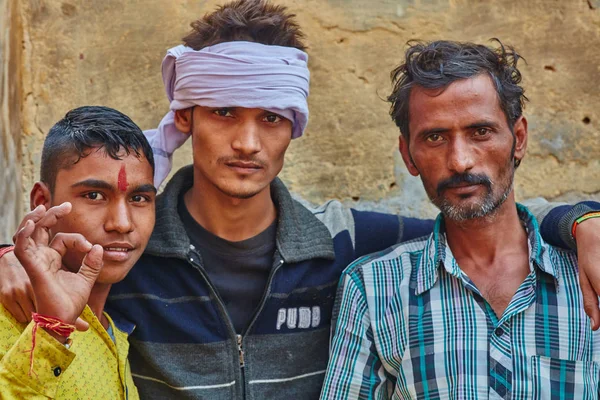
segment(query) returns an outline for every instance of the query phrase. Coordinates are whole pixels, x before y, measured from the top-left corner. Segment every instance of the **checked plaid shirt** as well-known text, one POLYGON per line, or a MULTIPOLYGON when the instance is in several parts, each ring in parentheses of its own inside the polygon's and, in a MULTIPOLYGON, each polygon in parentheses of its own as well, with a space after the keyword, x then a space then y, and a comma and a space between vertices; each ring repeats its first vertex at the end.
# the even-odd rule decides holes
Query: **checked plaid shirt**
POLYGON ((507 308, 499 319, 466 274, 462 272, 446 243, 442 217, 438 217, 433 235, 393 247, 385 251, 357 260, 346 269, 341 282, 337 328, 331 343, 331 356, 320 399, 499 399, 598 399, 600 371, 600 334, 592 332, 589 321, 584 312, 574 253, 556 249, 542 241, 537 224, 525 207, 518 205, 519 216, 528 234, 530 253, 530 273, 518 289, 507 308))

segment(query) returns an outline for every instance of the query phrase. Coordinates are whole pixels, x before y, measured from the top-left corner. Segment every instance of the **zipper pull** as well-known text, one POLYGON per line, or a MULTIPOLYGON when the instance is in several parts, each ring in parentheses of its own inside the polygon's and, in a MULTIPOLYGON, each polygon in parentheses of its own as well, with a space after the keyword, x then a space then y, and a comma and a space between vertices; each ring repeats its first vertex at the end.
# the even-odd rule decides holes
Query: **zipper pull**
POLYGON ((236 335, 237 339, 238 350, 239 354, 239 359, 240 367, 243 368, 244 366, 244 352, 242 346, 242 335, 236 335))

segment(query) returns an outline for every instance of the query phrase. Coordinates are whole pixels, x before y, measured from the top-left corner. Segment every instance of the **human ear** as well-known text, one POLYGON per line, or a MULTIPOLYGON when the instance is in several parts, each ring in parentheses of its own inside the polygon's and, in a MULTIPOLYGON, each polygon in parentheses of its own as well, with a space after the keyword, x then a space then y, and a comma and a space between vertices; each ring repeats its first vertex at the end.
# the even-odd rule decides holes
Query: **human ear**
POLYGON ((410 156, 408 139, 400 135, 399 140, 399 149, 402 156, 404 162, 410 174, 414 176, 418 176, 419 172, 414 164, 411 156, 410 156))
POLYGON ((513 127, 513 131, 515 139, 515 144, 514 157, 515 165, 518 166, 524 157, 525 155, 527 145, 528 133, 528 126, 526 118, 522 115, 515 123, 513 127))
POLYGON ((194 109, 193 107, 181 110, 176 110, 175 113, 174 122, 177 129, 178 130, 183 133, 190 134, 192 133, 193 118, 192 114, 194 109))
POLYGON ((52 201, 51 192, 47 184, 43 182, 36 182, 33 187, 30 193, 30 207, 31 211, 40 205, 44 205, 47 211, 51 207, 52 201))

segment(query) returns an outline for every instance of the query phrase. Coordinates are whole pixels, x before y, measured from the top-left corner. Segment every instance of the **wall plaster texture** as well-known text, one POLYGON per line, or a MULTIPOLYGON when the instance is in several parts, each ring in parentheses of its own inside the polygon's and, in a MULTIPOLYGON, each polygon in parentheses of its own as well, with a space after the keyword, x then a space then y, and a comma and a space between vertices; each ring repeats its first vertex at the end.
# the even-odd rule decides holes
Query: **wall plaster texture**
MULTIPOLYGON (((500 0, 492 2, 472 0, 278 0, 295 13, 307 36, 312 77, 309 103, 311 118, 305 137, 292 141, 281 177, 301 199, 315 204, 336 198, 354 207, 432 217, 437 213, 422 190, 420 179, 409 176, 397 151, 398 131, 388 116, 388 105, 384 100, 390 90, 389 71, 400 62, 407 40, 415 38, 424 40, 447 39, 487 43, 492 36, 514 46, 528 61, 521 66, 526 93, 530 100, 525 110, 530 126, 529 150, 515 180, 518 199, 541 196, 551 200, 575 201, 586 198, 600 200, 600 6, 596 0, 500 0)), ((167 48, 178 44, 189 29, 189 23, 222 2, 181 0, 148 0, 140 1, 30 0, 20 2, 20 12, 0 17, 1 68, 3 101, 0 116, 1 186, 12 188, 9 202, 0 202, 2 219, 0 233, 4 241, 14 227, 14 204, 19 201, 21 212, 27 209, 28 190, 38 177, 41 145, 49 128, 71 108, 92 103, 112 106, 131 116, 144 129, 155 127, 168 109, 160 74, 160 64, 167 48), (5 97, 7 80, 18 79, 19 91, 9 93, 8 102, 17 105, 12 112, 5 97), (22 27, 23 42, 8 43, 10 30, 22 27), (7 64, 20 63, 20 70, 10 69, 7 64), (14 188, 22 184, 22 195, 14 188)), ((191 163, 191 146, 187 145, 175 154, 175 167, 191 163)), ((12 0, 0 0, 0 11, 4 11, 12 0)))

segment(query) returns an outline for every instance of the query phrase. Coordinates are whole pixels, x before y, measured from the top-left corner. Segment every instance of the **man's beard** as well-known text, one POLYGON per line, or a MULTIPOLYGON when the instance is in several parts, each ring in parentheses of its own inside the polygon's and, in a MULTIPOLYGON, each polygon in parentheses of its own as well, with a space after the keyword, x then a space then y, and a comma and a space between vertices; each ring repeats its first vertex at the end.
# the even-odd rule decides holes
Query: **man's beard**
POLYGON ((445 217, 456 222, 463 222, 469 220, 483 218, 494 214, 506 200, 513 190, 514 174, 515 170, 513 157, 514 151, 514 142, 511 154, 503 168, 501 170, 497 181, 493 182, 486 174, 474 174, 466 173, 454 175, 438 184, 436 190, 436 196, 432 197, 428 192, 430 199, 440 210, 445 217), (485 189, 485 194, 474 202, 466 204, 453 204, 448 198, 444 196, 444 191, 450 187, 461 183, 482 185, 485 189))
POLYGON ((468 220, 477 219, 489 216, 498 210, 508 197, 512 190, 513 186, 513 180, 511 175, 510 179, 499 187, 499 193, 494 194, 494 186, 499 184, 493 183, 486 175, 470 174, 465 174, 455 175, 439 184, 437 191, 437 196, 429 198, 438 207, 444 216, 456 222, 463 222, 468 220), (443 195, 444 190, 450 185, 459 183, 480 184, 485 188, 485 194, 475 202, 471 202, 467 204, 455 204, 443 195))

